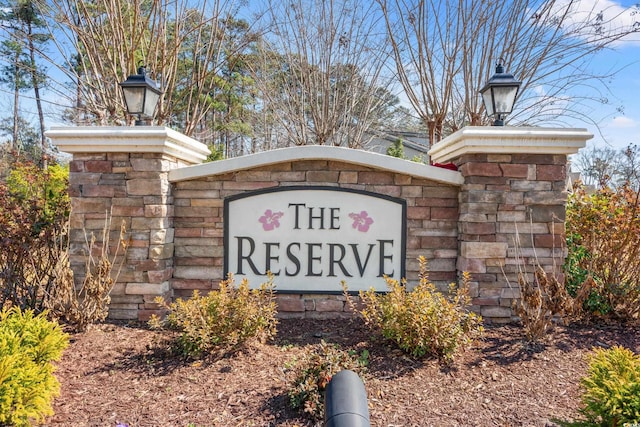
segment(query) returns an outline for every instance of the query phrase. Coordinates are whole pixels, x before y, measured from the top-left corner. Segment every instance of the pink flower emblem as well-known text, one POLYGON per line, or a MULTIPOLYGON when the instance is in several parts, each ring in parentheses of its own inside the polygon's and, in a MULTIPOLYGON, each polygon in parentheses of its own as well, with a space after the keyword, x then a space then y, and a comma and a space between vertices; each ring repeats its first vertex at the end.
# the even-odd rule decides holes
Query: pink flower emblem
POLYGON ((259 218, 259 222, 263 224, 263 230, 267 231, 271 231, 280 226, 279 220, 284 214, 281 212, 274 212, 273 213, 271 209, 267 209, 264 214, 264 215, 259 218))
POLYGON ((359 213, 349 213, 349 217, 353 219, 354 221, 352 225, 353 228, 357 228, 361 232, 367 232, 370 226, 375 221, 370 217, 366 211, 362 211, 359 213))

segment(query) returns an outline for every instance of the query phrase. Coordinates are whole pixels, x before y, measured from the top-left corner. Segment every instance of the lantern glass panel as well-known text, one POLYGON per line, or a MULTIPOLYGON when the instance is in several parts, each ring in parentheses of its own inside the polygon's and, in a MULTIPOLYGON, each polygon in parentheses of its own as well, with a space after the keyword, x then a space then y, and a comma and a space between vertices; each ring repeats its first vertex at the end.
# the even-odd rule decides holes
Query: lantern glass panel
POLYGON ((145 93, 146 87, 134 87, 131 86, 127 87, 123 87, 123 91, 128 112, 133 115, 138 114, 142 114, 144 110, 145 93))
POLYGON ((153 116, 155 109, 160 97, 160 93, 148 88, 146 92, 146 98, 144 108, 144 115, 151 117, 153 116))
POLYGON ((487 89, 482 92, 483 102, 488 116, 493 116, 495 113, 494 109, 493 96, 493 88, 489 87, 487 89))
POLYGON ((518 86, 498 86, 493 88, 493 99, 495 111, 491 114, 507 114, 511 113, 513 108, 518 90, 518 86))

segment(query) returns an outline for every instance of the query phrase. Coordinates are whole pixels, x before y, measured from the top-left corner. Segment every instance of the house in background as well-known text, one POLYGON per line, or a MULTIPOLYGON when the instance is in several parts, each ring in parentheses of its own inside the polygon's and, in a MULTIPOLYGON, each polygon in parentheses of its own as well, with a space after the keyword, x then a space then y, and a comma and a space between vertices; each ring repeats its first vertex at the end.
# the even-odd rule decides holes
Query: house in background
POLYGON ((369 142, 364 145, 364 150, 375 152, 382 154, 387 154, 387 150, 395 144, 400 139, 403 147, 404 157, 407 159, 419 159, 428 164, 429 158, 427 153, 429 149, 429 141, 427 135, 419 132, 401 131, 388 131, 374 136, 369 142))

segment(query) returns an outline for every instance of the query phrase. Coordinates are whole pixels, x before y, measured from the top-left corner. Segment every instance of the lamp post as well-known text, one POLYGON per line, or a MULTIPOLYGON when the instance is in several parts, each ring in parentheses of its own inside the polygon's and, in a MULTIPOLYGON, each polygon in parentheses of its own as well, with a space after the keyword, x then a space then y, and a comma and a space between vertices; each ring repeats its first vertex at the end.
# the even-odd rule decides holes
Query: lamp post
POLYGON ((161 92, 156 83, 146 76, 146 67, 140 66, 136 75, 129 75, 125 81, 120 83, 123 93, 127 110, 130 115, 137 115, 136 125, 143 125, 142 116, 152 117, 160 97, 161 92))
POLYGON ((480 91, 486 111, 489 116, 495 116, 495 120, 492 126, 504 126, 504 117, 511 113, 522 82, 515 80, 514 75, 505 72, 501 61, 496 64, 496 72, 488 81, 484 87, 480 91))

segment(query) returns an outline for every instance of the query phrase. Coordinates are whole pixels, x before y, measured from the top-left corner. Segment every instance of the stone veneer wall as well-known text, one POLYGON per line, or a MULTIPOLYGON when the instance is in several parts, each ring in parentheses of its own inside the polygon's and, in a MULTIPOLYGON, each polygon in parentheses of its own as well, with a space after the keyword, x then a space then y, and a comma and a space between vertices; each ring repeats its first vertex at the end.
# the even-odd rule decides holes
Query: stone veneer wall
MULTIPOLYGON (((172 284, 175 297, 188 297, 194 289, 203 290, 216 289, 218 284, 223 278, 223 198, 243 192, 278 186, 303 185, 331 186, 363 190, 405 199, 407 203, 407 278, 411 281, 417 280, 417 257, 422 254, 429 259, 430 279, 435 282, 448 283, 456 280, 458 201, 458 187, 405 175, 342 162, 325 160, 302 160, 282 163, 192 180, 176 182, 174 192, 175 214, 175 268, 172 284)), ((279 294, 277 298, 279 315, 283 317, 305 317, 321 318, 351 315, 342 295, 290 294, 279 294)), ((277 288, 277 276, 274 281, 277 288)))
POLYGON ((93 236, 97 239, 92 254, 95 260, 100 256, 105 226, 109 226, 110 260, 115 256, 122 226, 126 228, 128 244, 125 258, 118 256, 113 268, 120 271, 111 294, 109 317, 115 319, 146 319, 160 310, 154 299, 159 296, 169 300, 172 296, 171 281, 174 265, 173 255, 174 251, 173 206, 172 188, 168 179, 169 171, 202 162, 209 152, 205 145, 169 129, 158 127, 111 128, 81 127, 76 128, 54 128, 47 133, 55 144, 74 155, 70 164, 69 191, 71 202, 70 227, 70 262, 76 285, 81 284, 85 276, 88 251, 87 243, 93 236))
POLYGON ((559 278, 565 256, 564 231, 566 193, 566 155, 506 154, 468 154, 454 160, 465 178, 460 194, 460 256, 458 260, 458 270, 470 272, 478 293, 474 301, 483 317, 507 320, 512 316, 511 309, 514 298, 520 298, 518 274, 523 272, 531 281, 534 268, 539 267, 559 278))
MULTIPOLYGON (((112 293, 109 316, 115 319, 126 319, 146 317, 159 308, 153 300, 158 296, 171 297, 170 281, 173 270, 173 210, 171 188, 167 178, 168 171, 179 166, 177 160, 161 154, 119 153, 84 153, 75 155, 70 164, 70 176, 69 191, 72 203, 70 218, 70 261, 76 284, 80 284, 86 275, 87 239, 93 234, 97 239, 97 244, 93 253, 94 257, 99 257, 103 232, 107 220, 111 220, 109 237, 111 253, 115 255, 122 225, 127 230, 128 245, 126 256, 112 293)), ((116 263, 114 269, 118 268, 121 256, 116 263)))
MULTIPOLYGON (((301 159, 294 157, 301 151, 279 152, 262 153, 270 161, 247 167, 245 158, 185 168, 202 162, 208 153, 206 146, 166 128, 140 127, 136 128, 57 128, 47 134, 62 151, 73 153, 70 177, 70 192, 72 199, 71 230, 71 262, 78 284, 83 278, 87 252, 86 235, 93 232, 99 240, 107 217, 111 217, 110 236, 113 247, 123 222, 130 236, 130 246, 113 292, 109 316, 118 319, 145 319, 160 310, 153 299, 189 296, 195 290, 214 290, 223 277, 223 202, 225 197, 262 188, 291 185, 316 185, 354 188, 406 199, 407 203, 407 277, 411 284, 417 280, 417 257, 422 254, 429 259, 430 278, 439 285, 453 281, 464 271, 472 273, 472 295, 475 309, 492 322, 512 321, 511 301, 519 296, 517 276, 522 270, 530 274, 537 263, 549 273, 558 273, 565 256, 563 244, 566 167, 567 156, 582 147, 590 136, 585 130, 524 128, 466 128, 431 147, 432 162, 457 164, 459 173, 344 148, 340 160, 323 158, 301 159), (229 166, 222 170, 214 169, 222 164, 229 166)), ((341 295, 278 295, 278 307, 282 317, 330 317, 350 315, 341 295)))
POLYGON ((590 136, 586 131, 557 129, 468 127, 453 135, 430 151, 434 161, 455 163, 464 177, 464 184, 460 187, 459 246, 458 271, 471 273, 475 309, 486 319, 501 323, 514 321, 512 306, 515 299, 520 297, 518 278, 522 273, 530 282, 537 267, 563 281, 562 268, 566 254, 564 226, 567 196, 567 172, 568 154, 576 153, 590 136))

